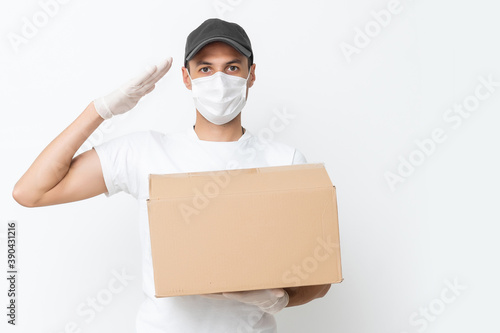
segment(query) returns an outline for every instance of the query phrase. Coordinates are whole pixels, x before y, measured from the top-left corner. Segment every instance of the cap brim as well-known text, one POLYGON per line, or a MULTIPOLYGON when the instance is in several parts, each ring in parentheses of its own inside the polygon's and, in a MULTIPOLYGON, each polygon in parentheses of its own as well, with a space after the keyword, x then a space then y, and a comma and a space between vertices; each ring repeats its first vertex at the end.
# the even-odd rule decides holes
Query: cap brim
POLYGON ((220 41, 224 42, 230 45, 236 49, 241 53, 247 57, 251 57, 251 52, 240 44, 236 42, 235 41, 225 37, 214 37, 204 41, 201 43, 189 53, 185 60, 188 61, 192 59, 201 49, 202 48, 208 44, 213 42, 220 41))

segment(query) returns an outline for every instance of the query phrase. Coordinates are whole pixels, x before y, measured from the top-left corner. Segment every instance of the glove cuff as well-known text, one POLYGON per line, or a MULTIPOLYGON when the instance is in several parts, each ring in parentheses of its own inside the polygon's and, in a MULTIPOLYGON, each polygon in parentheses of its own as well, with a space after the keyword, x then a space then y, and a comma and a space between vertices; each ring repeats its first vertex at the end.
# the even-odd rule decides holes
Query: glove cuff
POLYGON ((110 110, 108 106, 105 101, 104 97, 101 97, 94 100, 94 106, 98 114, 104 119, 110 119, 113 115, 110 110))

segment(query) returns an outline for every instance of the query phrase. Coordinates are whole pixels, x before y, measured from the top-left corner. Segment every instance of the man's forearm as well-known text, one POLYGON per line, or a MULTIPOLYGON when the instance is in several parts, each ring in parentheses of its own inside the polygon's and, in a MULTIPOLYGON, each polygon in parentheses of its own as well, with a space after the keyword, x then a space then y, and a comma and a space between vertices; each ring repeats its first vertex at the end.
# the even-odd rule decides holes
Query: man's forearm
POLYGON ((60 134, 43 150, 30 167, 17 183, 14 189, 13 194, 16 200, 23 202, 23 204, 30 205, 34 203, 46 192, 58 184, 67 173, 75 153, 95 130, 104 120, 97 114, 92 101, 77 119, 72 123, 60 134))
POLYGON ((330 288, 331 284, 327 284, 323 285, 319 285, 307 286, 298 287, 284 288, 287 293, 288 293, 289 297, 289 302, 287 306, 288 307, 296 306, 305 304, 317 298, 321 298, 327 293, 330 288))

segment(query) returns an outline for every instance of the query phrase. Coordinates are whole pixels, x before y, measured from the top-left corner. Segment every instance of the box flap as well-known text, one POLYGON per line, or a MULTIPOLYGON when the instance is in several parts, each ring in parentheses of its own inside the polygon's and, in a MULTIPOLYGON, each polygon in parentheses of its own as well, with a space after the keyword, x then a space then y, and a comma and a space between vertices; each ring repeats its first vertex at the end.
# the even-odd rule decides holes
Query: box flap
POLYGON ((149 200, 176 198, 191 196, 199 191, 208 197, 227 194, 248 193, 262 192, 263 190, 274 191, 298 189, 329 188, 333 186, 324 167, 324 163, 311 163, 307 164, 228 170, 220 170, 209 172, 197 172, 166 174, 149 174, 149 200))

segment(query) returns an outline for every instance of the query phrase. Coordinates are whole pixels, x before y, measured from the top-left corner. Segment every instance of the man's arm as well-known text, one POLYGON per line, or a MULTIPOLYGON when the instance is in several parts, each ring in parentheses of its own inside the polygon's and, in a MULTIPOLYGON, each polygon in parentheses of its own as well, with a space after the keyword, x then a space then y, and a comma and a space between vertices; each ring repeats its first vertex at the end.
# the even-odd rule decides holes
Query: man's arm
POLYGON ((78 118, 72 123, 46 147, 16 184, 12 193, 15 200, 22 205, 28 207, 36 207, 71 202, 88 198, 98 195, 107 191, 103 176, 99 158, 94 148, 73 158, 74 155, 79 148, 105 119, 127 112, 133 108, 141 98, 153 90, 156 84, 170 69, 173 59, 169 57, 156 66, 148 66, 147 70, 130 80, 119 88, 107 95, 99 98, 90 103, 78 118))
POLYGON ((330 288, 332 284, 327 284, 323 285, 318 285, 297 287, 283 288, 288 293, 289 297, 289 301, 287 307, 302 305, 307 303, 317 298, 320 298, 326 295, 330 288))
POLYGON ((99 159, 94 149, 84 152, 73 159, 74 155, 79 148, 104 120, 96 111, 92 101, 75 121, 74 121, 45 148, 15 185, 12 194, 15 200, 20 204, 27 207, 33 207, 50 205, 75 201, 85 199, 103 193, 107 191, 103 177, 99 159))

